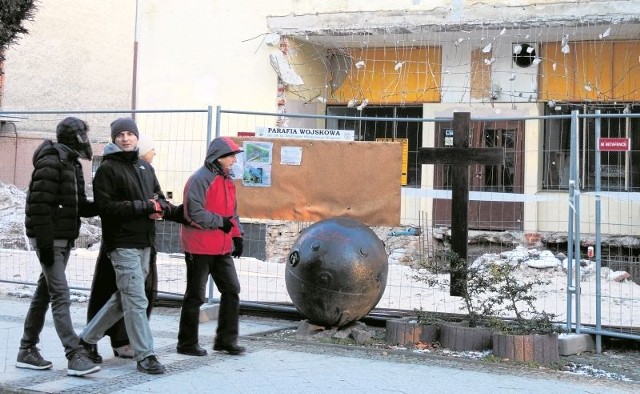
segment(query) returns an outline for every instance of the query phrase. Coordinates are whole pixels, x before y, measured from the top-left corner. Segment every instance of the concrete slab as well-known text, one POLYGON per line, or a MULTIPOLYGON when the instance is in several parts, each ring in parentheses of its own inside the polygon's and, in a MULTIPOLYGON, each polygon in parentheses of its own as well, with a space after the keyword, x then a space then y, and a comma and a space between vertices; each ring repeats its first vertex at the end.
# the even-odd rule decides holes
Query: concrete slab
POLYGON ((593 336, 589 334, 576 334, 572 333, 570 334, 561 334, 558 339, 559 354, 562 356, 573 355, 585 352, 595 352, 595 341, 593 336))

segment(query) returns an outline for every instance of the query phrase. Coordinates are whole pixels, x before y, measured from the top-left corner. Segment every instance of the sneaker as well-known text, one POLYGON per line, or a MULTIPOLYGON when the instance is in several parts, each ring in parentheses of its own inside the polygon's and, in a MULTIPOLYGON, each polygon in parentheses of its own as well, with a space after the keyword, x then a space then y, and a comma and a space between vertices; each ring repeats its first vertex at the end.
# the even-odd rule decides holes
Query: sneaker
POLYGON ((93 363, 98 364, 102 363, 103 359, 101 355, 98 353, 98 349, 97 344, 90 344, 81 339, 80 340, 79 344, 83 347, 86 355, 93 363))
POLYGON ((101 369, 100 366, 94 364, 90 358, 86 354, 83 350, 73 352, 69 357, 67 374, 71 376, 82 376, 90 374, 97 372, 101 369))
POLYGON ((158 361, 156 355, 150 355, 145 358, 141 361, 137 362, 137 370, 149 374, 163 374, 166 370, 164 366, 158 361))
POLYGON ((38 348, 34 346, 27 348, 23 349, 19 349, 19 352, 17 356, 16 367, 21 368, 31 369, 38 370, 43 370, 52 368, 53 364, 49 360, 44 360, 40 353, 38 348))
POLYGON ((129 344, 118 347, 113 347, 112 349, 115 357, 123 358, 128 359, 134 358, 134 352, 132 348, 129 344))
POLYGON ((243 353, 246 351, 245 347, 234 344, 225 345, 215 343, 212 350, 216 351, 225 352, 231 355, 238 355, 243 353))

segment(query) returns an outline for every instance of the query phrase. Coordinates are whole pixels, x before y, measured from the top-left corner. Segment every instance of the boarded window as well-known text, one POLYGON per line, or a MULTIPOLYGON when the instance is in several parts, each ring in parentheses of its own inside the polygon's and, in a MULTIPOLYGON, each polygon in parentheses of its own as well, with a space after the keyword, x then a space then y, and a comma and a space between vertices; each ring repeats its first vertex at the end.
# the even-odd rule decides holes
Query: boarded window
POLYGON ((492 56, 491 52, 484 53, 482 48, 477 48, 472 50, 471 57, 471 71, 470 75, 471 89, 471 99, 485 99, 490 98, 492 81, 491 76, 492 68, 490 60, 492 56))
POLYGON ((440 102, 441 64, 441 49, 437 47, 422 47, 418 48, 404 47, 391 48, 350 49, 349 54, 351 61, 350 71, 342 84, 333 92, 329 100, 330 104, 347 103, 353 99, 360 103, 366 99, 371 104, 397 104, 431 102, 440 102))
POLYGON ((559 101, 631 101, 640 100, 640 44, 628 42, 584 42, 568 43, 563 47, 561 42, 542 44, 542 58, 540 78, 541 93, 539 98, 544 101, 552 100, 559 101))

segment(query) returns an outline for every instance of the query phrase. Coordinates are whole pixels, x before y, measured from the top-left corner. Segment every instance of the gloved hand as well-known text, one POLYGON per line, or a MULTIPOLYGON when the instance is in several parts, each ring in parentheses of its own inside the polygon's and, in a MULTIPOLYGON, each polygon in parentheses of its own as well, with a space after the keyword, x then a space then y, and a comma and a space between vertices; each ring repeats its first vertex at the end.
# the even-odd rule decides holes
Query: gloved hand
POLYGON ((233 240, 234 245, 234 249, 232 253, 232 257, 238 258, 242 256, 243 250, 243 238, 241 237, 234 237, 233 240))
POLYGON ((162 211, 163 215, 168 216, 175 207, 170 203, 165 200, 161 199, 154 199, 159 206, 162 211))
POLYGON ((186 218, 184 216, 184 206, 185 205, 181 204, 172 209, 172 210, 169 215, 164 215, 167 219, 181 224, 188 225, 190 224, 186 218))
POLYGON ((54 261, 54 250, 52 244, 51 246, 47 245, 48 246, 40 247, 38 249, 38 254, 37 252, 40 262, 44 265, 49 266, 53 265, 54 261))
POLYGON ((225 233, 229 233, 231 230, 233 226, 233 224, 231 221, 232 217, 230 216, 228 217, 223 217, 223 225, 219 228, 225 233))

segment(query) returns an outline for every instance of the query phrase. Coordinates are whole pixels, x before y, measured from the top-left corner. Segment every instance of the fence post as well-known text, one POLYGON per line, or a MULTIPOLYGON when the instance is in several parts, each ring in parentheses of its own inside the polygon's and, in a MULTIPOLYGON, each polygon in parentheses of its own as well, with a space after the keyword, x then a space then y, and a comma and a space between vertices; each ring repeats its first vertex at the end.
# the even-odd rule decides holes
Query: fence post
MULTIPOLYGON (((599 147, 599 141, 601 134, 601 123, 600 110, 596 110, 594 114, 598 115, 595 119, 595 145, 596 149, 595 156, 595 252, 596 274, 595 282, 596 300, 596 331, 600 333, 602 320, 601 311, 601 155, 599 147)), ((596 353, 599 354, 602 352, 602 334, 596 334, 596 353)))
POLYGON ((579 197, 580 190, 579 177, 579 154, 578 111, 573 110, 571 114, 570 147, 570 156, 569 203, 567 259, 567 330, 571 330, 572 318, 572 299, 575 300, 575 312, 576 332, 579 333, 580 327, 580 248, 580 217, 579 212, 580 208, 579 197))

